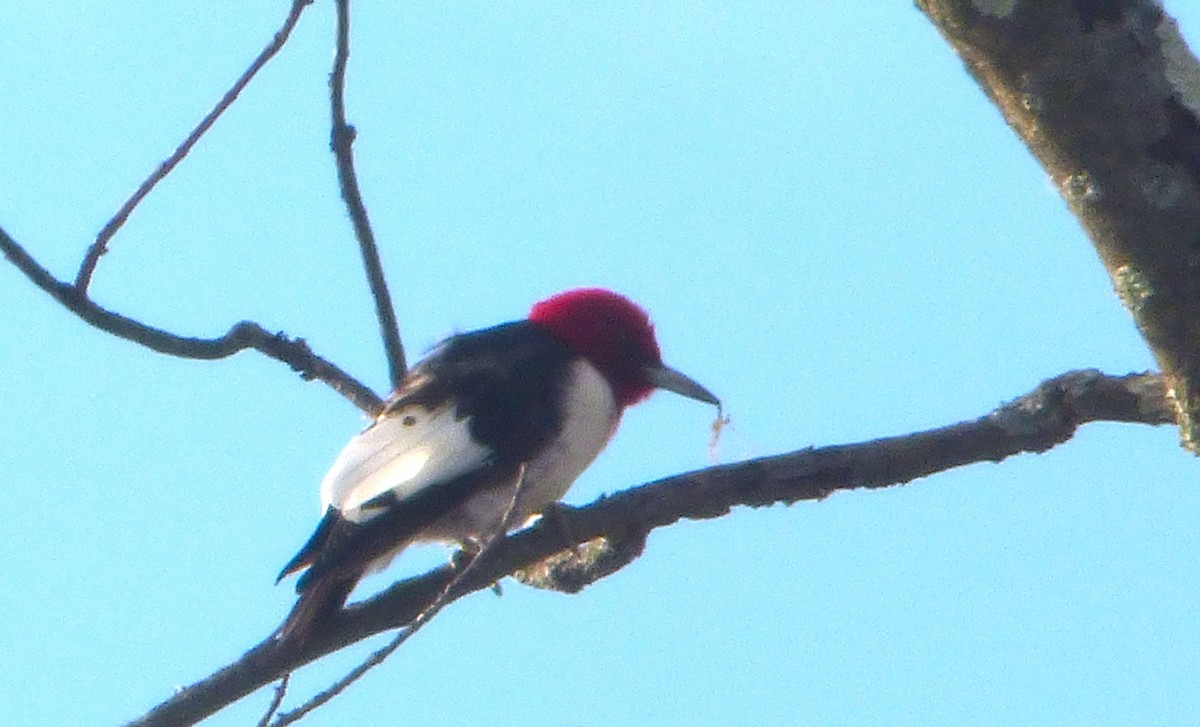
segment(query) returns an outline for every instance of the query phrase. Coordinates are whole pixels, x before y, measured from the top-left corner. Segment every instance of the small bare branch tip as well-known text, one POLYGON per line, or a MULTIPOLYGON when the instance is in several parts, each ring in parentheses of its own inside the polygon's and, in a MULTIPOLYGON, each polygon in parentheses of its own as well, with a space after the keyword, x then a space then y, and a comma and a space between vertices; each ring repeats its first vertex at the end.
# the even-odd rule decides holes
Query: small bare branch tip
POLYGON ((267 727, 270 723, 272 718, 279 709, 286 694, 291 674, 289 671, 283 675, 277 683, 273 693, 272 699, 265 713, 258 723, 258 727, 267 727))

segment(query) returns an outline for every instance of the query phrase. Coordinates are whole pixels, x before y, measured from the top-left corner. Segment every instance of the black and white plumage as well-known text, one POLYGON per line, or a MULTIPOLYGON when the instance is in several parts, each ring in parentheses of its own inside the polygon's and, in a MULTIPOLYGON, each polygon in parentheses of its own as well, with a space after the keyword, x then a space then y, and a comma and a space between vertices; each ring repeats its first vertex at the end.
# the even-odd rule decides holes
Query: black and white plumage
POLYGON ((279 633, 282 639, 300 640, 312 625, 338 611, 364 573, 384 565, 409 543, 429 540, 477 544, 493 533, 520 525, 533 513, 562 497, 577 477, 593 461, 614 433, 624 408, 645 398, 655 388, 664 388, 716 405, 718 399, 694 381, 664 366, 647 315, 629 300, 605 290, 585 289, 562 293, 535 305, 529 319, 450 337, 411 370, 378 419, 347 444, 320 485, 324 516, 309 541, 283 569, 279 578, 307 568, 296 584, 301 597, 279 633), (512 499, 519 480, 521 486, 515 506, 512 499), (499 522, 513 504, 507 523, 499 522))

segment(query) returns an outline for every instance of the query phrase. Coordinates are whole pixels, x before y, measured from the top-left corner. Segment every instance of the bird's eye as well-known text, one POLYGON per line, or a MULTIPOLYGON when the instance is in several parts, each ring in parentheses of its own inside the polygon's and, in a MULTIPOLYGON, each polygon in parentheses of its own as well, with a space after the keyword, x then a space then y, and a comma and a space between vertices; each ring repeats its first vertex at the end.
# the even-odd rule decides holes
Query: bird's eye
POLYGON ((411 415, 405 415, 401 421, 402 425, 406 427, 410 427, 414 426, 417 422, 416 416, 411 415))

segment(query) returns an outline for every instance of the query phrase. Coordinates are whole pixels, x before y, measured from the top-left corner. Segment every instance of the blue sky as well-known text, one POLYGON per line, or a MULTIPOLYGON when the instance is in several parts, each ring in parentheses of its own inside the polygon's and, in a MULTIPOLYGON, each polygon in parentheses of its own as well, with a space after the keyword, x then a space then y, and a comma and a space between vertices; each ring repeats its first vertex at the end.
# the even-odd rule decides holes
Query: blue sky
MULTIPOLYGON (((721 461, 893 435, 974 417, 1069 368, 1139 371, 1154 366, 1093 251, 1042 172, 912 3, 590 3, 486 3, 459 7, 358 4, 348 99, 361 177, 409 351, 417 355, 444 335, 522 316, 532 301, 572 285, 605 285, 629 294, 653 312, 667 361, 722 395, 734 420, 719 449, 721 461)), ((1174 429, 1100 424, 1050 453, 961 469, 884 492, 838 494, 823 502, 749 511, 653 533, 643 559, 574 598, 508 584, 501 598, 481 593, 450 608, 408 646, 306 724, 690 725, 761 724, 1184 724, 1200 710, 1194 675, 1200 666, 1200 491, 1195 460, 1179 449, 1174 429)), ((284 618, 294 594, 271 580, 317 522, 317 482, 362 418, 340 397, 253 353, 214 364, 168 358, 89 329, 8 267, 0 265, 0 453, 7 499, 0 577, 0 722, 43 725, 119 723, 235 658, 284 618)), ((316 350, 380 389, 387 372, 327 148, 326 89, 333 7, 321 1, 307 11, 291 43, 117 236, 92 289, 99 303, 181 334, 215 336, 245 317, 307 339, 316 350)), ((0 119, 0 223, 58 276, 70 279, 88 242, 134 187, 173 148, 275 30, 287 4, 182 2, 7 3, 0 11, 0 86, 9 102, 0 119)), ((571 503, 708 463, 708 409, 665 394, 630 412, 614 442, 567 496, 571 503)), ((313 693, 362 657, 360 648, 298 673, 289 703, 313 693)), ((212 725, 252 724, 270 698, 265 691, 212 719, 212 725)), ((406 554, 387 575, 414 573, 446 556, 437 549, 406 554)), ((1198 10, 1173 2, 1186 36, 1200 33, 1198 10)))

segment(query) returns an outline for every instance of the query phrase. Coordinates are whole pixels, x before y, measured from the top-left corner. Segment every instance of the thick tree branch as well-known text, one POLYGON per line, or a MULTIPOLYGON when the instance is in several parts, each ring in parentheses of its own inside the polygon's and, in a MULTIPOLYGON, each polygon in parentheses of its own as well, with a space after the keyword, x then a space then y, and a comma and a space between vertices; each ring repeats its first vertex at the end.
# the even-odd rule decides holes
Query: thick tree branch
POLYGON ((1120 296, 1158 360, 1174 404, 1184 445, 1200 454, 1200 65, 1157 0, 1112 0, 1104 3, 1075 0, 919 0, 918 4, 943 35, 1016 132, 1038 158, 1095 245, 1120 296))
POLYGON ((233 325, 226 334, 217 338, 196 338, 179 336, 108 310, 94 303, 74 285, 58 280, 29 255, 7 232, 0 228, 0 250, 28 279, 86 322, 101 330, 162 353, 183 358, 210 360, 225 358, 245 349, 255 349, 267 356, 285 363, 307 380, 315 379, 324 382, 364 411, 373 415, 382 408, 382 402, 376 394, 334 364, 315 354, 303 339, 292 338, 281 332, 272 335, 255 322, 243 321, 233 325))
POLYGON ((297 23, 302 12, 313 0, 293 0, 290 10, 281 27, 267 45, 218 102, 176 149, 135 191, 99 232, 96 239, 86 252, 73 285, 81 296, 85 296, 100 257, 106 253, 109 242, 143 198, 163 179, 167 176, 232 103, 253 78, 283 47, 297 23))
POLYGON ((336 0, 337 16, 336 49, 330 81, 331 133, 331 149, 334 155, 341 194, 351 219, 375 306, 389 368, 390 381, 393 390, 398 389, 405 375, 407 367, 393 304, 385 279, 374 236, 360 190, 354 165, 353 146, 356 130, 346 122, 344 93, 349 52, 349 0, 336 0))
MULTIPOLYGON (((856 444, 806 449, 678 475, 620 492, 579 509, 564 508, 538 524, 496 543, 448 593, 451 600, 488 586, 501 578, 521 570, 539 586, 574 592, 635 558, 650 531, 686 519, 700 520, 726 516, 734 506, 759 506, 823 499, 835 491, 892 486, 974 462, 997 462, 1021 452, 1042 452, 1070 439, 1081 424, 1092 421, 1170 423, 1173 415, 1160 377, 1148 373, 1113 378, 1091 370, 1067 373, 1042 383, 1032 392, 978 419, 931 430, 856 444), (610 555, 570 563, 570 556, 556 555, 568 547, 600 539, 612 546, 585 549, 610 555)), ((134 723, 142 725, 177 725, 200 720, 304 664, 371 635, 407 624, 427 608, 450 583, 455 572, 448 566, 396 584, 371 599, 350 606, 324 628, 315 632, 300 653, 287 653, 270 637, 228 666, 172 696, 134 723)))

